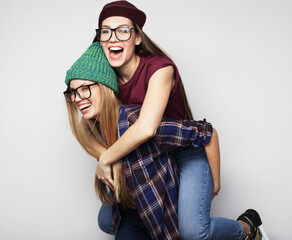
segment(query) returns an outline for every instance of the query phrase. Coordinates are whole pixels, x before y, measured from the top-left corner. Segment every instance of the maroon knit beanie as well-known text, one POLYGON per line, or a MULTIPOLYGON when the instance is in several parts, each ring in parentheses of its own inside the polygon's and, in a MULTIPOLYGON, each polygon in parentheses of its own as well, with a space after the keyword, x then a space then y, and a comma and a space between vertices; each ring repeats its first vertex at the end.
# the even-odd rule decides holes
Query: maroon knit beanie
POLYGON ((116 1, 106 4, 103 8, 100 14, 99 19, 99 24, 104 20, 109 17, 116 16, 122 16, 128 18, 138 24, 138 26, 142 29, 146 20, 146 16, 145 13, 137 8, 132 4, 124 0, 120 1, 116 1))

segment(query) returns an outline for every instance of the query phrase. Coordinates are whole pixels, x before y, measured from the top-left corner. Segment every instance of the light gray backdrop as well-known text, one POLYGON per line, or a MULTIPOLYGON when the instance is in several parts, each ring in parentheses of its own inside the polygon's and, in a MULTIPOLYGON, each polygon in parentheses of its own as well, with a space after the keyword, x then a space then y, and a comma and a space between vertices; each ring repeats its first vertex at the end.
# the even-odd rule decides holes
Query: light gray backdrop
MULTIPOLYGON (((148 35, 168 52, 178 66, 196 119, 206 118, 219 130, 222 160, 222 190, 213 202, 212 215, 235 218, 244 210, 251 207, 259 210, 270 238, 276 240, 290 240, 291 204, 291 144, 292 100, 291 87, 292 43, 291 22, 292 3, 287 0, 226 0, 142 1, 131 1, 145 11, 148 18, 144 30, 148 35)), ((63 95, 65 72, 90 44, 93 38, 99 12, 107 1, 87 0, 83 1, 71 0, 0 0, 0 74, 1 78, 0 95, 2 110, 0 121, 0 240, 48 240, 113 239, 97 229, 96 218, 100 203, 94 193, 93 184, 96 160, 85 154, 72 135, 69 127, 63 95)))

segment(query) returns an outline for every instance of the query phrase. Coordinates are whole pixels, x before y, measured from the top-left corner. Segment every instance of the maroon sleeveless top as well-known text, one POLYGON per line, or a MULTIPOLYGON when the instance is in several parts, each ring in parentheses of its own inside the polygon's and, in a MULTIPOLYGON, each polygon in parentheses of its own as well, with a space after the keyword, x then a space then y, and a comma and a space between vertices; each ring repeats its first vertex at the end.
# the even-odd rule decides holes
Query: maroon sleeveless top
POLYGON ((163 68, 167 66, 173 66, 175 79, 175 83, 171 91, 169 99, 164 115, 171 118, 176 119, 185 119, 185 108, 184 103, 183 96, 180 89, 179 82, 179 75, 178 70, 174 63, 167 57, 161 56, 149 56, 145 57, 140 57, 140 61, 138 66, 134 74, 130 80, 126 83, 119 86, 119 92, 118 97, 123 105, 142 105, 144 100, 150 78, 158 69, 163 68))

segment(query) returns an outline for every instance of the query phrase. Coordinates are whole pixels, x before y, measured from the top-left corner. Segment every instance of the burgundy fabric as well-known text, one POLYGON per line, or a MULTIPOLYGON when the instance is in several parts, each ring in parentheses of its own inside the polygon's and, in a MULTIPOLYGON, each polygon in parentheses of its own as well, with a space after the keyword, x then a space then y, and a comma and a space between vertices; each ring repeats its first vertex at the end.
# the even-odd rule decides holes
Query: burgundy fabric
POLYGON ((175 84, 172 89, 167 107, 166 108, 164 115, 171 118, 176 119, 185 119, 185 108, 184 103, 183 96, 180 89, 179 82, 179 75, 178 70, 174 63, 168 58, 163 56, 150 56, 146 57, 140 57, 140 62, 134 74, 130 80, 126 83, 119 86, 119 92, 118 97, 124 105, 142 105, 145 97, 148 85, 149 80, 154 73, 159 69, 168 66, 172 65, 174 69, 175 79, 175 84))
POLYGON ((132 4, 126 1, 115 1, 105 5, 102 10, 99 17, 99 24, 104 20, 109 17, 116 16, 122 16, 130 19, 136 23, 139 24, 137 25, 141 28, 141 30, 144 25, 146 20, 146 16, 145 13, 137 8, 132 4))

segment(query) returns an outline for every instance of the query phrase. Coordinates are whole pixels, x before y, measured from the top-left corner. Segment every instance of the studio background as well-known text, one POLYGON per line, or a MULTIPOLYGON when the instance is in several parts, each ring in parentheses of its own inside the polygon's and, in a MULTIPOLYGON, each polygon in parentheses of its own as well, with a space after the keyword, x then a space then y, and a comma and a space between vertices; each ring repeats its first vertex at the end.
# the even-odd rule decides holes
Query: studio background
MULTIPOLYGON (((219 131, 221 151, 222 187, 212 206, 212 216, 235 218, 245 210, 252 207, 259 211, 270 240, 286 240, 290 238, 290 232, 292 192, 291 188, 292 98, 291 89, 292 43, 292 2, 288 0, 221 0, 147 1, 131 0, 148 15, 144 31, 167 52, 179 68, 193 113, 196 119, 206 118, 219 131)), ((83 151, 73 136, 69 126, 63 92, 66 88, 64 81, 66 71, 91 43, 94 35, 99 13, 104 5, 110 1, 87 0, 83 1, 71 0, 0 0, 0 68, 1 78, 0 97, 2 109, 0 127, 0 240, 65 240, 96 239, 109 240, 114 238, 101 232, 97 226, 96 219, 100 203, 95 195, 93 185, 96 161, 83 151)))

